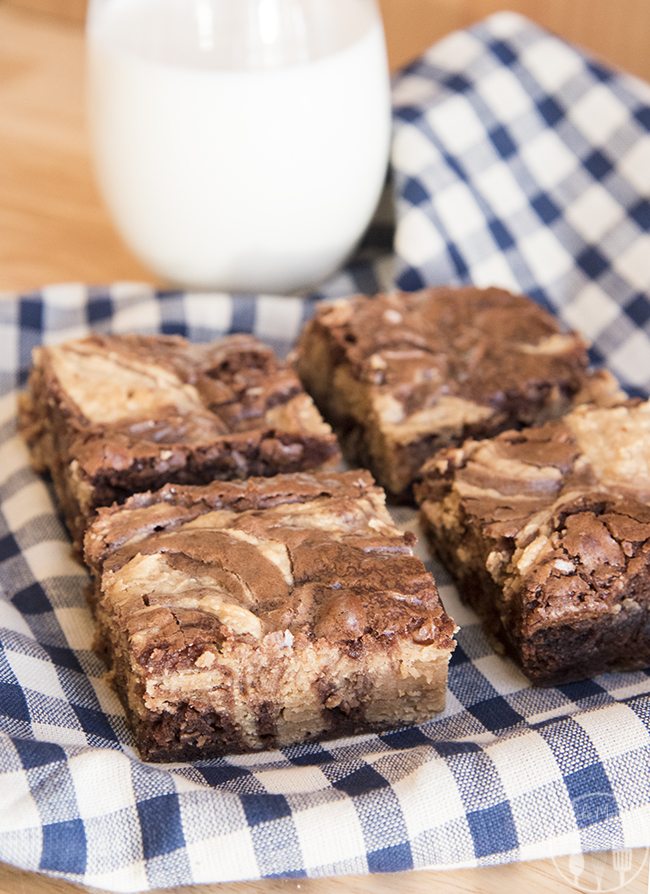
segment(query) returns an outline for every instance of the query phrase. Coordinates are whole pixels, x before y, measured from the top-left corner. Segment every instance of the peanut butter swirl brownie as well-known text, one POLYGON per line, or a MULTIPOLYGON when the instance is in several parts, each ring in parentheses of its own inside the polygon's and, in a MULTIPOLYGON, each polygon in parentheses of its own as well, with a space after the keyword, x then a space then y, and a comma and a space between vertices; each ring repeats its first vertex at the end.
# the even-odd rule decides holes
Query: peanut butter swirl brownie
POLYGON ((433 578, 412 551, 413 536, 400 533, 384 506, 384 495, 366 472, 285 475, 197 487, 168 485, 158 492, 134 495, 122 505, 99 510, 85 537, 85 558, 92 572, 99 641, 105 648, 143 756, 152 760, 172 760, 275 747, 345 733, 375 730, 425 720, 444 706, 448 662, 454 646, 452 620, 445 614, 433 578))
POLYGON ((230 336, 210 344, 192 344, 178 337, 125 335, 119 336, 92 335, 88 338, 36 349, 27 392, 21 404, 20 421, 37 469, 50 471, 69 529, 78 547, 88 520, 97 507, 119 501, 137 491, 160 487, 168 482, 195 483, 316 468, 339 457, 335 437, 289 367, 277 359, 270 349, 249 335, 230 336))
POLYGON ((475 608, 487 626, 518 660, 526 674, 536 683, 550 684, 580 679, 615 668, 634 669, 650 665, 650 403, 628 403, 612 408, 579 407, 562 419, 519 432, 510 431, 485 441, 470 440, 457 449, 446 449, 424 466, 416 495, 436 549, 456 577, 462 596, 475 608))
POLYGON ((588 373, 586 346, 577 333, 561 331, 556 320, 528 298, 497 289, 439 288, 416 292, 351 298, 320 305, 301 336, 296 354, 298 373, 328 420, 336 427, 349 459, 371 468, 379 482, 397 496, 407 491, 422 463, 441 447, 461 443, 467 437, 487 437, 506 429, 536 423, 562 415, 575 403, 606 400, 611 391, 621 397, 610 375, 588 373))

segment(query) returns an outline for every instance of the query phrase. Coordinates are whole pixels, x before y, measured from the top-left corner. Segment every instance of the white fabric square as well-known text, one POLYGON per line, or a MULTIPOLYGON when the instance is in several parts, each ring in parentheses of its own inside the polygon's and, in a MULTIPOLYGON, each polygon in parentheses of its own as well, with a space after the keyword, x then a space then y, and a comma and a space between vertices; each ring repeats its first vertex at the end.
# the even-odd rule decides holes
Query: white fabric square
POLYGON ((227 332, 231 326, 233 308, 231 298, 223 293, 186 293, 184 297, 184 304, 189 328, 207 328, 214 329, 220 332, 227 332))
POLYGON ((61 685, 54 665, 47 660, 42 660, 32 656, 6 649, 5 654, 21 686, 41 693, 49 697, 66 701, 67 697, 61 685))
POLYGON ((441 39, 436 45, 431 54, 431 59, 436 64, 453 72, 462 73, 483 51, 483 44, 467 31, 456 31, 441 39))
POLYGON ((589 143, 596 147, 603 145, 608 138, 621 126, 629 120, 629 112, 626 106, 616 97, 611 93, 611 89, 602 84, 596 84, 588 90, 586 94, 568 108, 568 116, 572 123, 578 128, 589 143))
POLYGON ((443 225, 451 237, 461 239, 470 235, 476 230, 485 228, 485 218, 471 192, 465 184, 458 182, 434 194, 433 203, 441 219, 443 225))
POLYGON ((266 765, 271 765, 284 764, 285 760, 284 756, 279 750, 268 750, 270 751, 236 754, 230 755, 228 759, 228 763, 233 766, 251 768, 263 767, 266 765))
POLYGON ((172 771, 171 775, 175 789, 179 793, 194 793, 199 792, 205 789, 205 780, 198 771, 194 770, 191 766, 183 767, 184 772, 178 772, 172 771))
POLYGON ((639 236, 628 248, 617 254, 613 260, 613 265, 617 272, 637 290, 646 292, 650 291, 650 233, 639 236))
POLYGON ((122 892, 133 892, 144 891, 148 889, 146 870, 144 861, 137 861, 130 864, 126 864, 118 869, 102 873, 89 873, 86 880, 86 886, 103 890, 122 892))
POLYGON ((379 283, 393 283, 395 280, 395 272, 396 262, 393 256, 389 255, 377 261, 375 266, 379 283))
POLYGON ((1 580, 0 582, 0 598, 3 600, 1 618, 2 616, 2 626, 6 629, 25 636, 29 640, 34 640, 34 637, 24 616, 5 596, 1 580))
POLYGON ((125 716, 125 712, 122 704, 113 686, 109 683, 105 668, 100 659, 98 657, 98 670, 102 676, 95 677, 91 677, 91 681, 93 688, 101 709, 106 715, 119 716, 125 716))
POLYGON ((648 337, 643 330, 636 330, 624 343, 611 353, 608 359, 608 366, 619 376, 634 386, 643 387, 647 384, 650 374, 648 359, 648 337))
POLYGON ((541 706, 538 711, 531 710, 529 714, 527 711, 527 719, 528 723, 533 723, 537 724, 554 719, 558 719, 567 715, 567 713, 571 713, 569 700, 567 698, 565 702, 546 708, 541 706))
POLYGON ((503 39, 511 38, 519 32, 525 32, 530 26, 529 20, 523 16, 515 12, 507 11, 501 11, 493 14, 488 17, 485 22, 485 26, 493 37, 497 37, 503 39))
POLYGON ((41 514, 53 511, 53 505, 48 491, 43 481, 39 478, 32 481, 3 502, 2 510, 13 531, 17 531, 26 523, 41 514))
POLYGON ((501 68, 488 75, 477 84, 477 91, 489 104, 501 124, 508 124, 531 109, 532 103, 530 95, 526 93, 514 74, 509 69, 501 68))
MULTIPOLYGON (((579 832, 574 830, 563 834, 557 834, 550 839, 540 842, 520 842, 518 852, 520 861, 528 861, 542 859, 572 853, 580 853, 582 846, 579 832)), ((564 887, 565 891, 577 889, 564 887)), ((558 880, 562 878, 559 874, 558 880)), ((555 890, 562 890, 561 887, 555 890)))
MULTIPOLYGON (((620 817, 621 826, 624 839, 628 847, 643 847, 647 851, 649 846, 650 836, 650 811, 647 804, 637 807, 624 812, 620 817)), ((648 883, 650 888, 650 866, 648 873, 648 883)), ((650 863, 650 859, 646 862, 650 863)))
POLYGON ((575 818, 570 797, 559 774, 553 779, 535 786, 536 776, 530 780, 528 792, 518 797, 509 798, 513 815, 518 832, 519 842, 533 842, 545 839, 549 841, 550 851, 563 836, 575 834, 575 818), (535 806, 531 810, 531 796, 535 806))
POLYGON ((500 254, 495 254, 483 261, 479 261, 472 265, 472 280, 474 285, 481 287, 498 287, 515 292, 519 291, 519 284, 505 257, 500 254))
POLYGON ((432 756, 428 761, 407 776, 393 783, 393 789, 398 797, 410 839, 414 838, 432 827, 432 811, 435 811, 435 825, 439 827, 451 821, 465 816, 465 809, 454 776, 446 762, 442 758, 438 759, 432 756))
MULTIPOLYGON (((40 814, 31 792, 29 781, 24 769, 12 772, 3 772, 0 788, 0 833, 13 832, 23 829, 38 828, 41 823, 40 814)), ((1 743, 0 747, 4 748, 8 747, 6 743, 1 743)))
POLYGON ((641 137, 633 146, 617 163, 617 171, 627 179, 632 187, 642 196, 647 197, 650 192, 650 133, 641 137))
MULTIPOLYGON (((0 371, 12 375, 15 371, 19 364, 18 349, 18 339, 5 337, 2 340, 2 351, 0 351, 0 371)), ((3 410, 2 404, 6 405, 8 402, 7 397, 15 399, 13 394, 9 395, 4 394, 0 399, 2 402, 0 405, 0 418, 4 422, 6 417, 3 410)), ((0 301, 11 301, 10 297, 6 293, 3 298, 0 292, 0 301)))
POLYGON ((507 217, 519 211, 523 208, 528 208, 528 201, 521 187, 508 166, 500 162, 480 172, 474 177, 474 182, 483 198, 487 201, 496 215, 507 217))
POLYGON ((416 107, 427 104, 435 90, 429 77, 422 77, 414 74, 407 79, 401 80, 397 82, 393 89, 392 96, 393 106, 402 106, 406 105, 416 107))
POLYGON ((430 166, 432 159, 432 153, 437 154, 430 141, 420 130, 414 127, 403 126, 399 129, 395 135, 392 148, 392 154, 393 164, 407 175, 417 175, 422 173, 430 166))
POLYGON ((70 282, 66 283, 58 283, 46 286, 41 290, 43 295, 47 302, 61 309, 75 310, 85 305, 87 296, 87 287, 80 283, 70 282))
POLYGON ((557 763, 548 745, 538 734, 530 731, 521 736, 516 735, 496 741, 488 747, 489 754, 498 772, 507 797, 511 800, 530 792, 532 787, 539 788, 557 779, 561 774, 557 763))
POLYGON ((352 801, 347 796, 322 802, 313 808, 297 810, 292 814, 306 867, 315 867, 353 859, 365 850, 365 843, 357 812, 352 801))
POLYGON ((427 121, 440 140, 450 152, 461 154, 471 147, 485 139, 485 127, 467 101, 461 96, 453 96, 427 113, 427 121))
POLYGON ((609 192, 597 183, 593 184, 568 206, 566 213, 567 220, 586 242, 596 242, 600 240, 615 226, 620 222, 624 215, 624 211, 619 202, 615 200, 609 192))
POLYGON ((243 830, 188 842, 186 850, 191 869, 191 880, 193 884, 210 883, 216 879, 236 881, 249 878, 257 862, 249 830, 243 830))
POLYGON ((521 240, 520 245, 521 252, 529 266, 535 280, 542 286, 552 283, 568 272, 573 266, 573 259, 550 229, 541 229, 521 240))
POLYGON ((279 769, 265 770, 255 774, 258 781, 269 793, 278 794, 298 794, 322 791, 329 788, 330 783, 320 768, 316 766, 307 766, 305 767, 292 767, 288 769, 279 769))
MULTIPOLYGON (((16 419, 17 408, 18 404, 16 392, 13 390, 0 396, 0 424, 4 424, 16 419)), ((14 439, 16 445, 20 444, 25 445, 21 436, 16 435, 14 439)), ((10 370, 11 374, 15 372, 15 366, 10 370)), ((13 443, 9 438, 5 444, 13 443)), ((25 448, 25 456, 28 455, 25 448)))
POLYGON ((114 318, 115 330, 120 333, 143 332, 149 332, 156 331, 160 326, 161 318, 160 305, 151 292, 151 288, 131 286, 127 284, 124 288, 112 288, 111 292, 117 300, 116 303, 119 309, 114 318), (137 301, 132 300, 139 293, 146 299, 137 301), (131 302, 126 301, 131 298, 131 302))
POLYGON ((28 564, 33 575, 40 580, 68 575, 75 576, 81 576, 83 571, 80 565, 70 554, 69 544, 61 541, 42 541, 22 551, 23 555, 28 564))
POLYGON ((586 712, 576 717, 576 721, 589 735, 602 760, 617 756, 636 749, 648 748, 649 743, 647 729, 637 715, 630 709, 623 704, 615 703, 596 711, 586 712))
MULTIPOLYGON (((22 436, 16 435, 8 440, 0 446, 0 483, 3 483, 19 470, 28 466, 30 462, 28 450, 22 436)), ((14 414, 16 405, 15 399, 15 395, 12 394, 12 400, 10 404, 13 408, 14 414)), ((5 409, 10 403, 6 401, 4 405, 1 409, 5 409)))
POLYGON ((474 660, 475 665, 500 695, 505 695, 523 690, 530 687, 530 683, 514 662, 502 656, 493 653, 474 660))
POLYGON ((91 651, 93 647, 94 631, 94 624, 90 607, 86 605, 78 606, 57 607, 56 612, 57 621, 61 627, 67 642, 72 649, 84 651, 91 651))
POLYGON ((72 756, 69 761, 68 766, 73 782, 81 816, 87 818, 100 816, 133 807, 135 799, 131 777, 130 760, 118 751, 112 751, 106 754, 96 749, 72 756))
POLYGON ((522 63, 533 75, 539 84, 548 92, 556 92, 574 76, 584 71, 584 62, 574 50, 562 42, 550 36, 535 41, 525 49, 522 55, 522 63))
MULTIPOLYGON (((465 710, 464 706, 448 688, 447 690, 445 700, 445 706, 442 713, 436 716, 436 719, 451 717, 460 713, 465 710)), ((455 616, 452 615, 455 621, 455 616)))
POLYGON ((569 151, 564 142, 552 130, 542 130, 535 138, 524 144, 520 151, 520 156, 529 169, 535 181, 542 190, 547 190, 560 184, 579 167, 579 162, 575 155, 569 151))
MULTIPOLYGON (((55 741, 59 746, 77 749, 87 747, 88 741, 86 734, 81 729, 74 726, 34 721, 32 727, 36 741, 49 742, 55 741)), ((66 703, 65 708, 68 715, 71 713, 68 705, 66 703)), ((74 722, 74 715, 70 718, 70 722, 74 722)))
POLYGON ((303 304, 299 298, 293 298, 270 296, 259 296, 256 307, 255 329, 261 336, 267 339, 288 339, 291 333, 299 331, 302 322, 303 304))
POLYGON ((441 235, 423 211, 416 207, 412 207, 405 212, 395 240, 396 249, 407 263, 417 266, 436 256, 445 250, 445 241, 441 235))
POLYGON ((577 330, 588 339, 593 340, 620 316, 620 307, 601 287, 594 283, 590 282, 583 287, 572 301, 564 308, 563 315, 566 322, 577 330))

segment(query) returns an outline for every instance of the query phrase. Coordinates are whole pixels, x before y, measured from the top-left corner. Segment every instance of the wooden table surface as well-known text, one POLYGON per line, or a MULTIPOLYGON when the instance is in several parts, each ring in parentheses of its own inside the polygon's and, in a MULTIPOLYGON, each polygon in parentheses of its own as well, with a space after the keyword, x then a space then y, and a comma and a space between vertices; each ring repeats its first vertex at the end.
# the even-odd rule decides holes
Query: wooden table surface
MULTIPOLYGON (((101 204, 91 173, 83 111, 83 33, 78 21, 84 0, 0 0, 0 290, 27 290, 46 283, 76 281, 103 283, 120 279, 157 281, 122 245, 101 204)), ((234 894, 344 894, 379 894, 441 892, 559 892, 595 890, 600 877, 600 890, 614 890, 618 882, 610 853, 587 856, 584 873, 577 886, 571 883, 566 861, 546 860, 478 870, 409 873, 301 881, 279 880, 175 889, 190 894, 221 894, 225 889, 234 894)), ((512 0, 507 4, 634 72, 650 79, 650 2, 646 0, 512 0)), ((385 17, 391 63, 400 64, 448 31, 465 25, 504 5, 496 0, 380 0, 385 17)), ((0 894, 73 894, 77 887, 0 864, 0 894)), ((646 852, 634 852, 635 878, 624 887, 626 894, 644 894, 649 891, 646 852)))
MULTIPOLYGON (((91 175, 84 118, 83 37, 79 20, 85 0, 0 0, 0 289, 30 289, 46 283, 69 281, 104 283, 120 279, 157 281, 119 240, 103 208, 91 175), (22 6, 59 12, 58 17, 27 11, 22 6)), ((507 0, 381 0, 392 65, 402 64, 444 34, 505 6, 519 11, 635 73, 650 79, 650 0, 507 0)))

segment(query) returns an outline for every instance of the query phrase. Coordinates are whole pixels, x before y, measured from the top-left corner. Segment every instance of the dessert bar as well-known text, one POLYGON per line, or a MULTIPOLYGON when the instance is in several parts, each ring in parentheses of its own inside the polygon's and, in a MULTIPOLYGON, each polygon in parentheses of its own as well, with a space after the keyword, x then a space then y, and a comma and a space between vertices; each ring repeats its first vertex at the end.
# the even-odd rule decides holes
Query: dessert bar
POLYGON ((320 472, 251 479, 246 482, 217 482, 201 487, 168 485, 158 492, 137 494, 121 505, 100 509, 85 536, 85 558, 92 572, 99 643, 106 652, 143 757, 153 760, 173 760, 283 746, 318 738, 380 729, 426 720, 444 706, 448 662, 454 646, 452 621, 444 612, 433 578, 412 551, 413 535, 400 533, 385 508, 384 495, 367 472, 320 472))
POLYGON ((497 289, 439 288, 417 292, 361 297, 321 304, 303 332, 296 354, 297 370, 325 417, 335 426, 349 460, 370 468, 379 482, 395 495, 405 495, 423 462, 441 447, 462 442, 466 437, 487 437, 506 429, 537 423, 564 414, 575 402, 601 401, 617 387, 608 373, 588 374, 586 346, 578 334, 561 331, 556 320, 530 299, 497 289))
POLYGON ((627 403, 612 408, 579 407, 561 419, 519 432, 509 431, 487 440, 466 442, 460 448, 444 450, 423 467, 421 482, 414 487, 423 518, 438 553, 456 577, 462 597, 478 612, 490 632, 512 653, 533 683, 551 684, 571 681, 616 668, 633 669, 650 665, 650 403, 627 403))
POLYGON ((316 468, 339 457, 335 437, 289 367, 278 360, 270 349, 251 336, 235 335, 207 344, 192 344, 177 336, 97 335, 35 350, 27 392, 21 401, 20 422, 37 469, 50 472, 69 529, 78 548, 87 522, 97 507, 121 501, 134 492, 160 487, 168 482, 195 483, 316 468))

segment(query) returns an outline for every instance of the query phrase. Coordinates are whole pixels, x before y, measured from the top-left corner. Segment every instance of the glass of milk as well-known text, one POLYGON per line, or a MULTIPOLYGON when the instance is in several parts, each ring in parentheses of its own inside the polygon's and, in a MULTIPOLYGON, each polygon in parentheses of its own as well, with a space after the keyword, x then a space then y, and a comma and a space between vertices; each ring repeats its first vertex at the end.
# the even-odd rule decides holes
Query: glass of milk
POLYGON ((89 105, 94 158, 102 192, 119 230, 134 252, 161 276, 188 287, 285 293, 315 285, 342 264, 360 238, 376 207, 386 172, 390 133, 390 93, 383 31, 375 0, 91 0, 88 19, 89 105))

